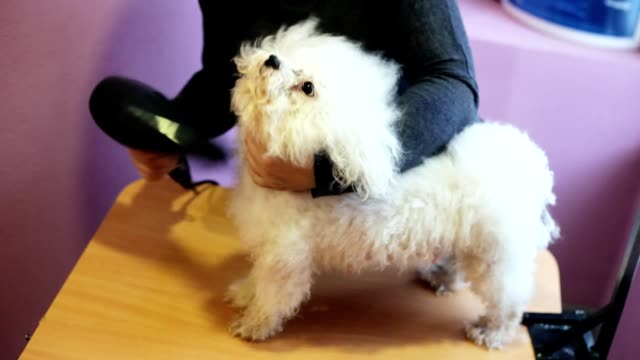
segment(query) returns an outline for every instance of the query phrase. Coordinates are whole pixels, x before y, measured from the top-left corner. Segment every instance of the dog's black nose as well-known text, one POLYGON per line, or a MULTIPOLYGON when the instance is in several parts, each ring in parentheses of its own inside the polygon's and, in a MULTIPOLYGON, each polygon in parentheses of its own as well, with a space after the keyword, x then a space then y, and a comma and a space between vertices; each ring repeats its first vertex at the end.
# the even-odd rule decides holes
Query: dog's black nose
POLYGON ((274 55, 270 55, 268 59, 265 61, 264 65, 273 69, 278 70, 280 67, 280 60, 274 55))

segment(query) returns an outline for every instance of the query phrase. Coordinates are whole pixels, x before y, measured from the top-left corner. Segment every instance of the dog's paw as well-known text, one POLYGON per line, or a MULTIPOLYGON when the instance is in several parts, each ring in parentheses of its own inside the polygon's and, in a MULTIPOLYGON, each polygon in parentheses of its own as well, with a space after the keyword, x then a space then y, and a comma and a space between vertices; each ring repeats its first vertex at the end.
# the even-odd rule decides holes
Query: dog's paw
POLYGON ((488 321, 484 317, 473 323, 469 324, 465 327, 466 336, 475 343, 480 346, 485 347, 491 350, 502 350, 513 338, 512 332, 508 327, 494 326, 490 326, 488 321))
POLYGON ((270 317, 256 318, 249 316, 245 314, 232 322, 229 329, 231 334, 244 340, 257 341, 262 341, 267 339, 282 331, 283 330, 282 323, 270 317))
POLYGON ((239 308, 245 308, 249 306, 255 295, 255 289, 251 280, 247 278, 236 281, 230 285, 224 297, 224 301, 230 304, 234 307, 239 308))

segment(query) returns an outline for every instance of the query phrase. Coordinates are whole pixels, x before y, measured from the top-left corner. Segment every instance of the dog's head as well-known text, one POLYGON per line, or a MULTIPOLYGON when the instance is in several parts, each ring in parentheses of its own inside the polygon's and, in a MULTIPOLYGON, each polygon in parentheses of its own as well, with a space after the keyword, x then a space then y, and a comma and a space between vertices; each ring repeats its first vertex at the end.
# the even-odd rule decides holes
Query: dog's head
POLYGON ((266 145, 270 155, 280 157, 301 165, 309 162, 313 155, 322 152, 326 153, 335 164, 334 175, 342 185, 353 184, 358 192, 371 195, 386 193, 395 174, 400 148, 393 127, 399 113, 394 103, 399 68, 396 64, 363 50, 359 45, 343 37, 320 33, 316 30, 317 21, 312 19, 281 30, 255 43, 244 43, 234 60, 240 76, 232 92, 232 109, 237 116, 241 135, 248 131, 266 145))

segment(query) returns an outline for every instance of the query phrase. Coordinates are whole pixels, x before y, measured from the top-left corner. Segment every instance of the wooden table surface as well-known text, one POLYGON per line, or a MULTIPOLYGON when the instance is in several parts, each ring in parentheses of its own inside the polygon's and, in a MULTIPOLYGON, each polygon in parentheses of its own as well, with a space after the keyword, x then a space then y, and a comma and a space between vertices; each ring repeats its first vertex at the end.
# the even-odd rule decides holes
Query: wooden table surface
MULTIPOLYGON (((311 299, 277 337, 262 343, 251 343, 230 336, 226 329, 235 312, 222 301, 224 291, 232 279, 242 276, 250 268, 223 211, 229 189, 204 184, 199 195, 184 191, 169 180, 151 183, 140 180, 131 184, 123 190, 47 312, 20 359, 27 359, 282 359, 534 359, 531 344, 524 327, 520 328, 521 340, 503 351, 487 351, 464 339, 462 325, 481 311, 482 306, 476 297, 467 291, 439 298, 415 280, 411 273, 402 275, 393 272, 362 274, 356 277, 338 276, 322 276, 314 287, 311 299)), ((561 308, 558 266, 549 252, 540 254, 536 294, 529 309, 533 311, 559 312, 561 308)))

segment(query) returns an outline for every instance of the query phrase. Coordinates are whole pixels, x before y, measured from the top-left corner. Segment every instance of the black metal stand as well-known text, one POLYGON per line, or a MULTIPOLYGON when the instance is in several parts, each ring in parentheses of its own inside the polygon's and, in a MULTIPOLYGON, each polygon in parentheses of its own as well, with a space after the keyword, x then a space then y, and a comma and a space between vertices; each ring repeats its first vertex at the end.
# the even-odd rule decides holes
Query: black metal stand
POLYGON ((610 302, 602 308, 592 312, 581 310, 565 311, 559 314, 547 313, 525 313, 522 322, 527 327, 533 343, 535 354, 538 359, 553 360, 578 359, 607 359, 633 280, 635 273, 640 261, 640 211, 638 211, 622 265, 617 285, 610 302))

